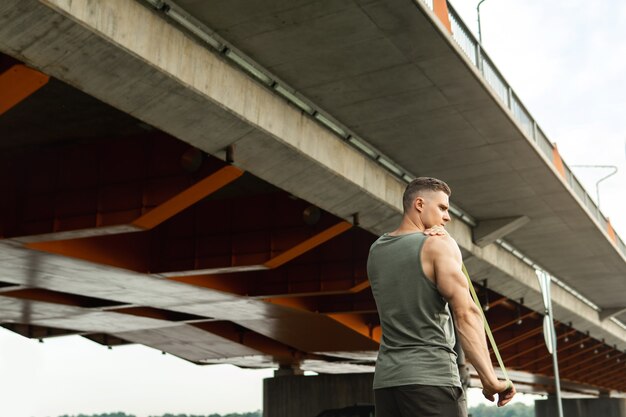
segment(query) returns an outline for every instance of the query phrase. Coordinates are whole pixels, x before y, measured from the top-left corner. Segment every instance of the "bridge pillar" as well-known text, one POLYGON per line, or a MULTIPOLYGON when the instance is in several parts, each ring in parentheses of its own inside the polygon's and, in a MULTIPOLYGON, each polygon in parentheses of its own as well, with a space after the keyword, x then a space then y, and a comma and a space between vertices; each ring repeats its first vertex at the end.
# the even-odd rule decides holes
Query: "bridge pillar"
POLYGON ((374 396, 372 386, 374 373, 341 374, 323 374, 315 376, 293 375, 287 375, 283 373, 271 378, 264 379, 263 410, 263 417, 316 417, 322 410, 341 408, 359 404, 374 404, 374 396))
MULTIPOLYGON (((612 398, 603 397, 599 398, 586 398, 562 399, 563 411, 563 415, 569 417, 626 417, 626 399, 622 398, 612 398)), ((547 400, 535 400, 535 417, 551 417, 557 415, 557 411, 556 398, 549 396, 547 400)))

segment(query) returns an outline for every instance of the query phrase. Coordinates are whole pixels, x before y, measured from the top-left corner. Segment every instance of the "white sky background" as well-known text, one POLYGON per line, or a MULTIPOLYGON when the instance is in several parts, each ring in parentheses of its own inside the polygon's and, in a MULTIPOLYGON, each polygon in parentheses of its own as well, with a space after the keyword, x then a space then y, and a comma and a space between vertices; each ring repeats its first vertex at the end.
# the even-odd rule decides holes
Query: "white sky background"
POLYGON ((0 417, 56 417, 63 414, 88 414, 121 411, 141 417, 171 413, 204 414, 254 411, 262 408, 262 380, 273 375, 273 370, 243 370, 230 365, 199 366, 175 357, 141 345, 120 346, 110 349, 78 336, 69 336, 47 339, 42 343, 21 337, 0 327, 0 417))
MULTIPOLYGON (((623 208, 626 203, 626 81, 626 1, 593 0, 486 0, 481 7, 483 43, 485 49, 552 142, 556 142, 568 165, 618 165, 619 173, 601 184, 602 208, 622 238, 626 240, 626 213, 623 208)), ((253 411, 262 407, 262 379, 272 375, 272 370, 250 371, 226 365, 201 367, 141 346, 118 347, 110 350, 78 337, 52 338, 41 344, 0 329, 0 416, 21 417, 55 417, 60 414, 124 411, 141 417, 168 412, 202 414, 253 411)), ((454 0, 453 4, 468 26, 476 32, 476 1, 454 0)), ((594 199, 596 181, 609 171, 573 168, 594 199)), ((480 394, 476 392, 470 394, 470 406, 478 403, 480 394)), ((533 402, 530 397, 520 397, 521 402, 533 402)))

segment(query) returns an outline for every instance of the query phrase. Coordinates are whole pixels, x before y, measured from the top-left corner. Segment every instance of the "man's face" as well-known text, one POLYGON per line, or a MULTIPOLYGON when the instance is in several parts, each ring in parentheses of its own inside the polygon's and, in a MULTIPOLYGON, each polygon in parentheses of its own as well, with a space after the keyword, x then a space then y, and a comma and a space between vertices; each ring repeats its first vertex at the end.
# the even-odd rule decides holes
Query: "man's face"
POLYGON ((450 221, 449 210, 449 198, 447 194, 442 191, 427 191, 415 200, 416 207, 420 213, 420 217, 424 226, 428 228, 435 226, 445 226, 446 223, 450 221))

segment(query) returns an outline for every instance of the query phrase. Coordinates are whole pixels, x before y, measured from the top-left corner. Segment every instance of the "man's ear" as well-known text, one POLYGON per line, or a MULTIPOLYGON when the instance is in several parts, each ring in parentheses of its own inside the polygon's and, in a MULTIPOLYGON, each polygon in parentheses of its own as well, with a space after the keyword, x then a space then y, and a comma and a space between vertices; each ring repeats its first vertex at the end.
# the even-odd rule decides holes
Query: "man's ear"
POLYGON ((414 201, 414 206, 417 211, 421 213, 423 209, 424 203, 424 199, 421 197, 417 197, 414 201))

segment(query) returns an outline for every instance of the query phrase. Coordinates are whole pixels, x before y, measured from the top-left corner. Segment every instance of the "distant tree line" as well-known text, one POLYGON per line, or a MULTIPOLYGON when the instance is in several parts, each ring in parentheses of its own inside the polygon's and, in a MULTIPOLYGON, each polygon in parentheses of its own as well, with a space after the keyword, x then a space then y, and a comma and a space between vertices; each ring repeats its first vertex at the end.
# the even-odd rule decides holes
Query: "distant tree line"
MULTIPOLYGON (((253 412, 239 413, 231 413, 223 415, 215 413, 211 414, 195 415, 197 414, 175 414, 167 413, 159 416, 155 415, 149 417, 262 417, 262 413, 261 409, 253 412)), ((132 414, 127 414, 123 412, 113 412, 111 413, 96 414, 86 415, 87 414, 69 415, 65 414, 58 417, 137 417, 132 414)))
POLYGON ((534 406, 529 406, 522 403, 513 403, 500 408, 493 406, 486 406, 485 404, 481 404, 478 406, 469 408, 468 412, 471 417, 535 417, 534 406))
MULTIPOLYGON (((488 406, 481 404, 478 406, 469 408, 469 415, 472 417, 535 417, 534 406, 529 406, 522 403, 515 403, 500 408, 493 406, 488 406)), ((200 415, 194 414, 174 414, 168 413, 161 415, 152 415, 149 417, 262 417, 262 411, 258 410, 253 412, 239 413, 231 413, 223 415, 217 413, 200 415)), ((134 415, 121 412, 114 412, 112 413, 95 414, 87 415, 85 414, 71 415, 66 414, 58 417, 137 417, 134 415)))
POLYGON ((161 416, 149 416, 152 417, 262 417, 262 410, 258 410, 253 412, 239 413, 231 413, 223 415, 217 414, 217 413, 205 415, 198 415, 176 414, 170 414, 168 413, 161 416))

